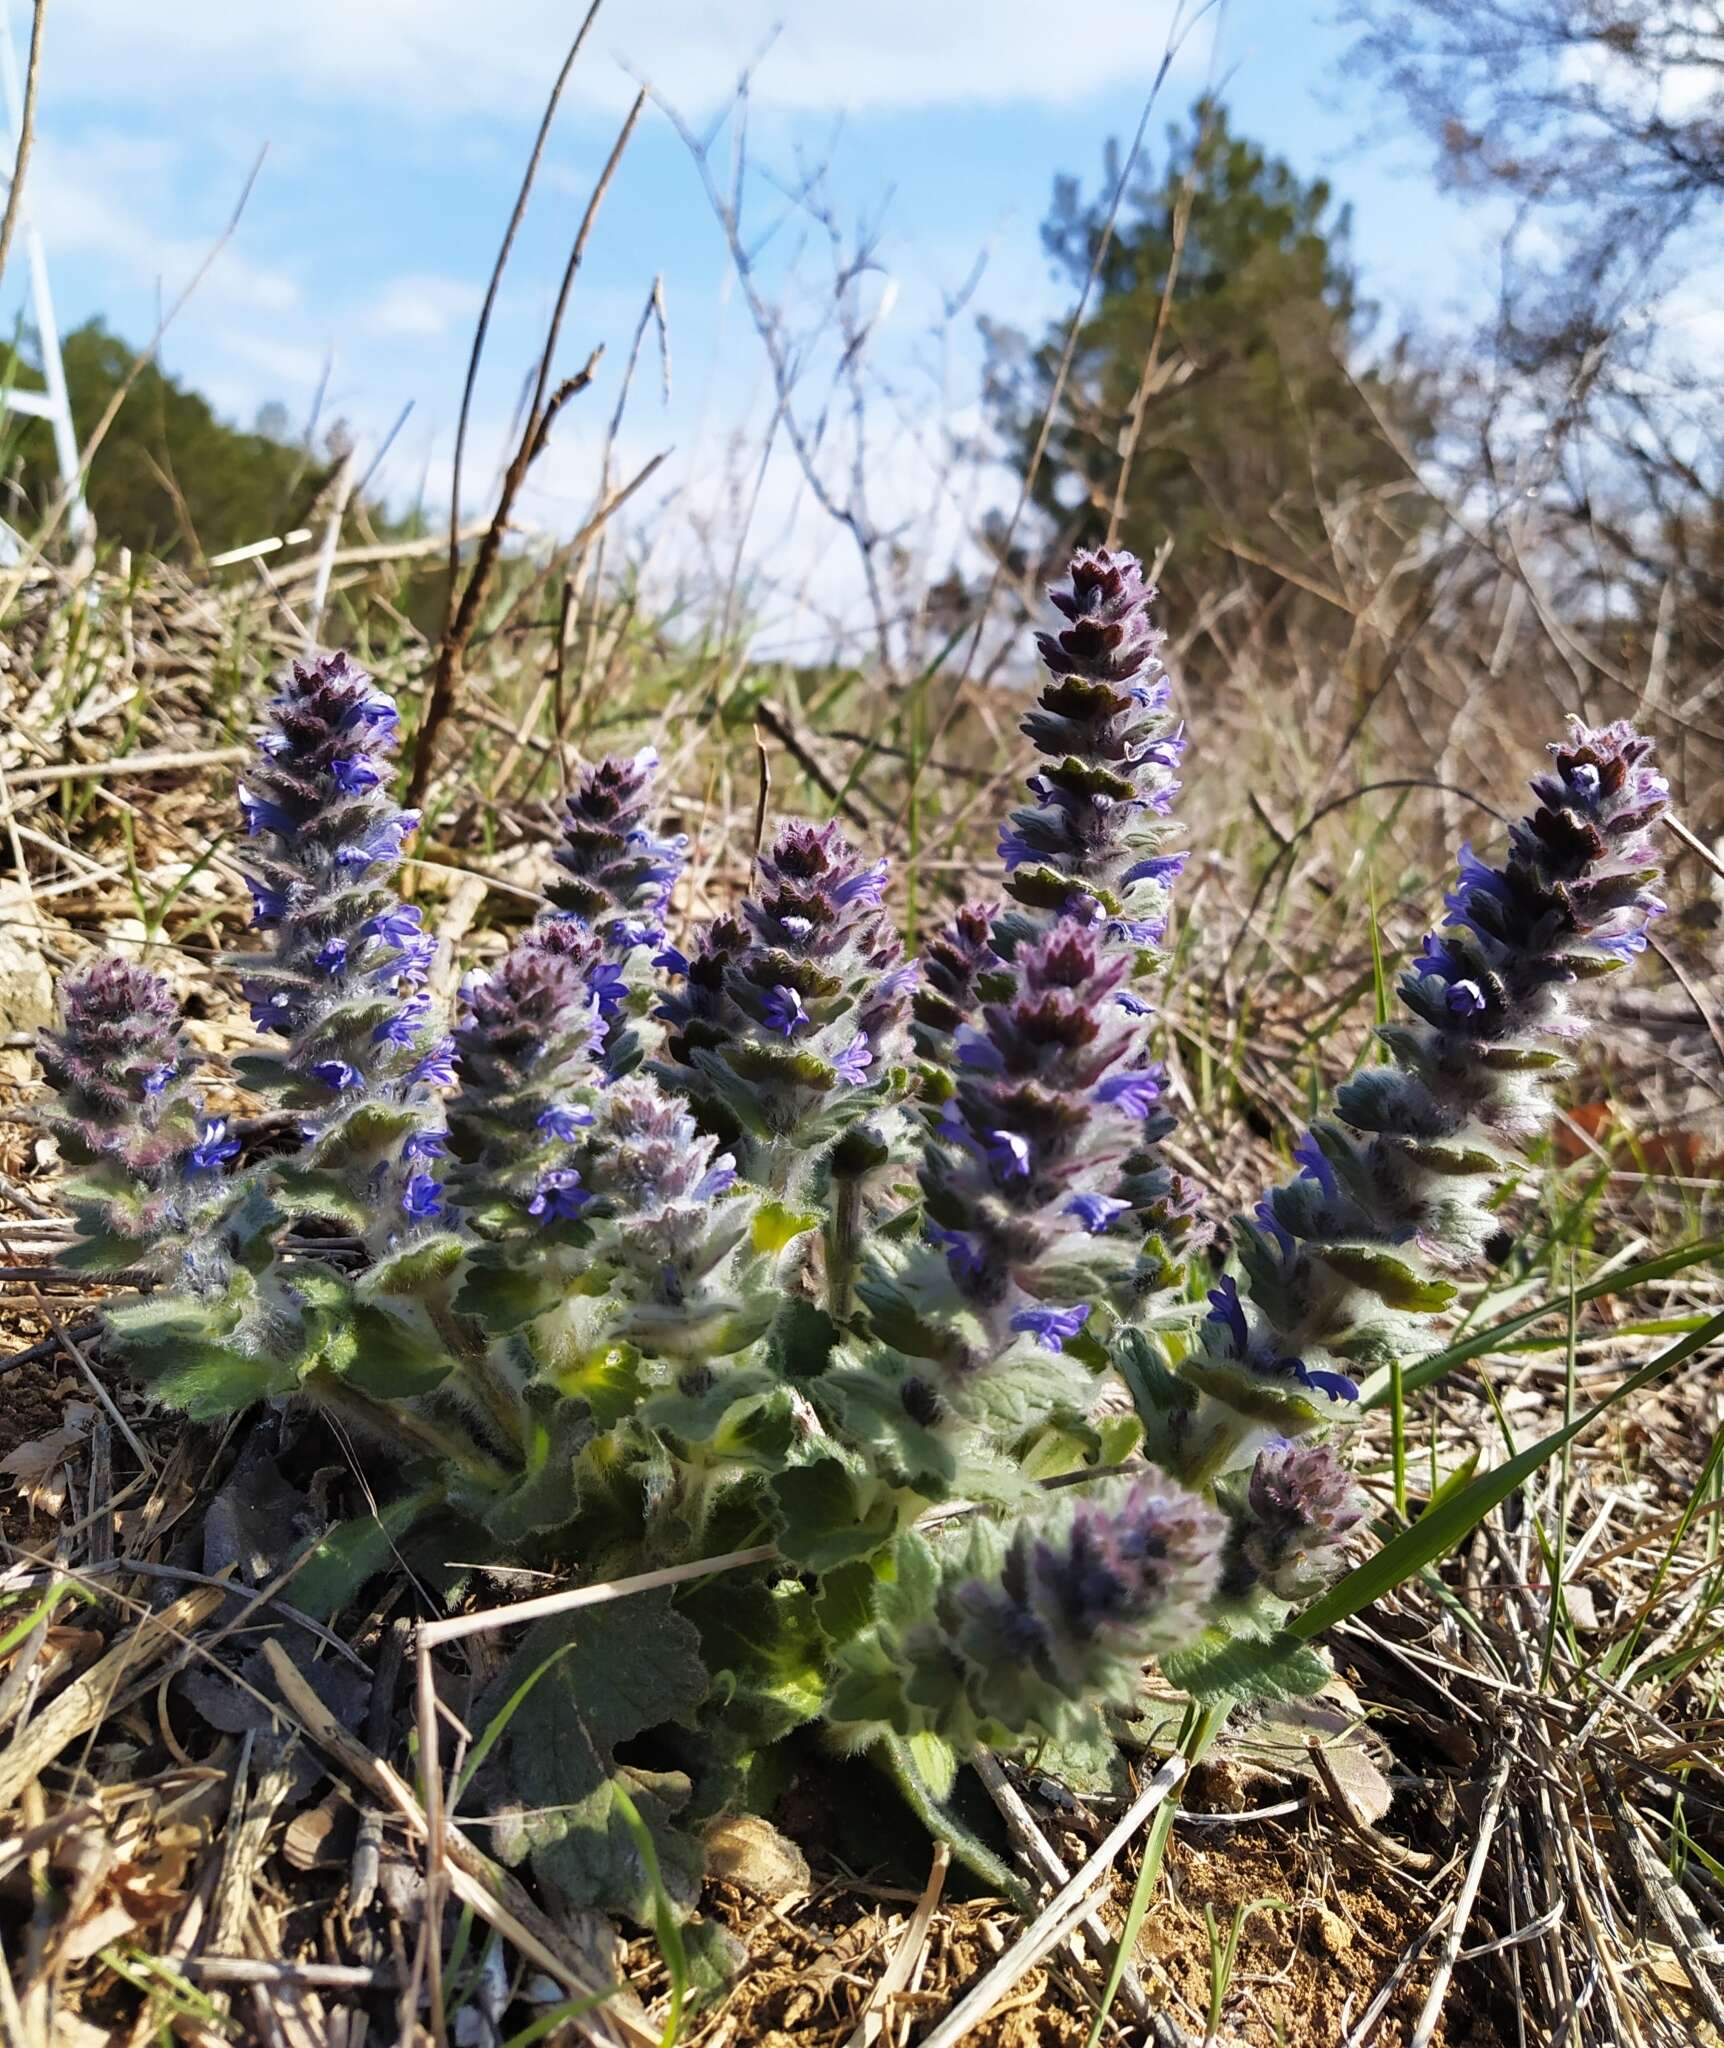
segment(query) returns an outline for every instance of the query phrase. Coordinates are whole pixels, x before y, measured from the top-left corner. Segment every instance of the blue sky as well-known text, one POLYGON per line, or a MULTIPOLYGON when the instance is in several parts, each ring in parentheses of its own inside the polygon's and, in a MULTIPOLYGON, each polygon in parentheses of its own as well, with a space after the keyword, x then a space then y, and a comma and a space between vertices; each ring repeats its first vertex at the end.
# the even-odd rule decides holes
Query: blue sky
MULTIPOLYGON (((57 0, 49 15, 38 150, 28 201, 45 235, 62 326, 99 312, 130 339, 146 336, 221 228, 260 146, 268 155, 236 236, 165 339, 163 361, 241 421, 273 398, 302 419, 328 367, 324 417, 343 416, 372 452, 405 402, 415 406, 384 471, 392 496, 446 497, 449 441, 474 313, 549 81, 584 8, 552 0, 293 0, 170 0, 168 7, 116 9, 110 0, 57 0)), ((941 409, 935 310, 986 249, 987 267, 944 360, 950 419, 973 424, 976 310, 1035 328, 1063 307, 1037 238, 1055 173, 1076 170, 1093 186, 1107 137, 1129 139, 1165 46, 1172 0, 1091 0, 1079 11, 1036 0, 909 0, 607 0, 574 76, 496 318, 475 417, 472 493, 485 493, 584 198, 639 77, 701 127, 721 111, 740 69, 758 55, 749 134, 752 161, 785 177, 801 162, 827 161, 839 219, 881 222, 873 359, 900 432, 927 440, 941 409)), ((530 516, 548 528, 577 522, 590 499, 597 448, 634 322, 655 276, 664 278, 673 374, 668 406, 652 373, 636 387, 620 444, 624 469, 671 445, 655 493, 708 489, 767 407, 760 349, 730 288, 724 247, 683 143, 656 107, 644 118, 607 203, 565 328, 564 369, 607 340, 607 377, 569 415, 537 478, 530 516)), ((1417 140, 1384 136, 1381 92, 1342 71, 1347 39, 1322 8, 1284 0, 1235 0, 1205 17, 1183 44, 1151 125, 1153 147, 1210 76, 1221 78, 1237 124, 1350 201, 1364 289, 1396 316, 1454 317, 1476 286, 1477 222, 1435 193, 1417 140)), ((824 261, 817 245, 804 252, 811 283, 824 261)))

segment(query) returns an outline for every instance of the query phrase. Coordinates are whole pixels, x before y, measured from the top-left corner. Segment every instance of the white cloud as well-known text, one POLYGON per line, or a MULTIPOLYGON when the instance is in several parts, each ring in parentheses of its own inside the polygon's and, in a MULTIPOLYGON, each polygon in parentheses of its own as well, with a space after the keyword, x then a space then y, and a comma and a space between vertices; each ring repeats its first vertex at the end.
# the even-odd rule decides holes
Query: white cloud
POLYGON ((480 304, 480 293, 474 285, 457 279, 434 275, 404 275, 388 281, 358 320, 364 331, 381 338, 434 339, 445 334, 455 324, 464 323, 480 304))
MULTIPOLYGON (((57 259, 68 255, 100 258, 116 281, 159 288, 170 303, 206 262, 226 221, 226 214, 213 209, 206 234, 201 237, 167 229, 164 222, 186 218, 176 192, 177 151, 172 143, 121 135, 81 138, 74 148, 44 137, 32 161, 27 189, 27 210, 57 259)), ((252 312, 278 315, 293 312, 301 304, 301 287, 289 270, 255 261, 230 243, 218 254, 202 289, 203 302, 239 304, 252 312)))
MULTIPOLYGON (((569 86, 575 101, 610 106, 628 94, 630 71, 646 77, 676 106, 697 113, 723 102, 743 69, 772 44, 755 82, 758 103, 789 108, 911 108, 1013 101, 1068 102, 1093 92, 1101 76, 1111 83, 1152 74, 1163 54, 1175 0, 1089 0, 1078 23, 1052 16, 1045 0, 872 0, 860 8, 819 0, 615 0, 597 22, 569 86)), ((273 7, 228 0, 177 0, 170 9, 116 8, 110 0, 61 0, 50 33, 60 50, 79 53, 54 80, 57 97, 196 105, 219 89, 226 116, 253 110, 261 127, 276 126, 284 99, 335 111, 386 106, 394 115, 520 114, 541 104, 581 11, 568 0, 514 0, 505 20, 464 0, 311 0, 273 7)), ((1208 32, 1201 29, 1186 48, 1201 64, 1208 32)))

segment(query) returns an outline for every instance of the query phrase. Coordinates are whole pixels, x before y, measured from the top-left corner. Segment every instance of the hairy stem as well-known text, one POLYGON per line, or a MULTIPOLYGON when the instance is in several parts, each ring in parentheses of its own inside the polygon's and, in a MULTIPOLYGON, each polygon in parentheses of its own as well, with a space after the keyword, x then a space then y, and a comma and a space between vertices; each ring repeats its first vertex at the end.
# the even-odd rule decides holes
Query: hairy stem
POLYGON ((1034 1900, 1020 1879, 983 1843, 934 1798, 918 1770, 906 1740, 890 1734, 883 1737, 878 1748, 903 1797, 932 1836, 945 1842, 955 1857, 978 1878, 1029 1916, 1035 1910, 1034 1900))

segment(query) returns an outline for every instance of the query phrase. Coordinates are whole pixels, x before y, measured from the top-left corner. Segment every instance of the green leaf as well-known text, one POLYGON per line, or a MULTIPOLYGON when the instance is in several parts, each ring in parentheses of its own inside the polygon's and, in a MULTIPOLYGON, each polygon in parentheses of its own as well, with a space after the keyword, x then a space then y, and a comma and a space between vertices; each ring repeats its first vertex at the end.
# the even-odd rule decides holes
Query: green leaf
POLYGON ((784 1204, 775 1200, 764 1203, 756 1212, 751 1227, 751 1240, 754 1250, 762 1254, 776 1253, 804 1234, 817 1227, 821 1220, 819 1214, 792 1210, 784 1204))
POLYGON ((518 1329, 553 1307, 558 1299, 558 1288, 541 1261, 530 1268, 514 1265, 504 1251, 484 1251, 471 1257, 454 1306, 460 1313, 474 1317, 499 1335, 518 1329))
POLYGON ((281 1165, 275 1169, 275 1193, 281 1213, 289 1217, 312 1217, 341 1224, 356 1233, 362 1233, 371 1220, 371 1210, 351 1192, 339 1176, 311 1168, 281 1165))
POLYGON ((168 1351, 133 1352, 122 1343, 121 1348, 155 1399, 197 1421, 221 1420, 265 1398, 288 1392, 298 1383, 294 1367, 280 1360, 246 1355, 213 1343, 192 1342, 168 1351))
POLYGON ((384 1255, 366 1274, 359 1290, 365 1295, 423 1296, 455 1269, 464 1254, 463 1240, 452 1233, 437 1233, 384 1255))
POLYGON ((1318 1693, 1333 1675, 1327 1659, 1307 1642, 1283 1631, 1265 1639, 1234 1637, 1161 1658, 1161 1672, 1167 1683, 1205 1705, 1256 1700, 1280 1700, 1318 1693))
POLYGON ((1311 1242, 1306 1246, 1311 1255, 1360 1286, 1370 1290, 1393 1309, 1432 1314, 1450 1305, 1457 1291, 1452 1283, 1425 1277, 1403 1259, 1370 1245, 1339 1245, 1311 1242))
POLYGON ((832 1645, 842 1645, 872 1625, 878 1578, 871 1562, 859 1558, 840 1565, 822 1575, 813 1605, 814 1616, 823 1634, 832 1645))
POLYGON ((577 1455, 591 1435, 591 1423, 577 1404, 557 1399, 549 1388, 533 1388, 528 1409, 528 1440, 523 1447, 524 1471, 520 1483, 505 1497, 484 1509, 485 1526, 494 1540, 506 1547, 540 1531, 566 1527, 580 1509, 580 1495, 575 1473, 577 1455))
POLYGON ((398 1400, 429 1392, 448 1377, 454 1362, 427 1333, 419 1330, 386 1311, 360 1302, 351 1311, 352 1353, 350 1362, 340 1369, 347 1382, 378 1399, 398 1400))
POLYGON ((373 1162, 390 1153, 395 1145, 418 1126, 422 1113, 415 1108, 372 1100, 357 1105, 337 1121, 311 1147, 307 1157, 320 1170, 373 1162))
POLYGON ((825 1371, 841 1332, 828 1312, 797 1296, 785 1300, 776 1312, 768 1334, 765 1362, 767 1369, 779 1381, 796 1381, 812 1379, 825 1371))
POLYGON ((770 1493, 780 1521, 779 1547, 788 1560, 820 1573, 880 1548, 892 1535, 896 1515, 890 1499, 882 1497, 864 1506, 863 1490, 854 1476, 837 1460, 825 1458, 775 1474, 770 1484, 770 1493))
POLYGON ((121 1235, 79 1213, 80 1237, 60 1250, 56 1263, 67 1271, 95 1273, 117 1272, 137 1264, 150 1248, 144 1242, 121 1235))
POLYGON ((702 1660, 711 1677, 727 1729, 755 1745, 772 1743, 821 1714, 826 1696, 829 1652, 815 1616, 815 1601, 799 1582, 790 1578, 770 1587, 757 1581, 738 1584, 735 1576, 705 1583, 680 1603, 680 1609, 699 1629, 702 1660))
POLYGON ((315 1618, 328 1621, 341 1612, 370 1580, 397 1560, 399 1542, 423 1516, 443 1503, 443 1489, 433 1486, 402 1496, 376 1512, 337 1523, 311 1544, 308 1561, 295 1570, 291 1592, 291 1603, 315 1618))
POLYGON ((589 1405, 596 1428, 607 1431, 636 1408, 644 1391, 637 1356, 626 1346, 611 1345, 556 1371, 555 1384, 562 1393, 589 1405))
POLYGON ((1450 1551, 1482 1519, 1603 1414, 1724 1334, 1723 1310, 1660 1353, 1618 1387, 1561 1428, 1452 1493, 1441 1493, 1421 1517, 1374 1555, 1352 1569, 1334 1587, 1290 1623, 1288 1633, 1305 1641, 1356 1613, 1450 1551))
POLYGON ((708 1688, 695 1628, 659 1595, 639 1595, 593 1606, 534 1625, 489 1694, 474 1731, 483 1740, 488 1712, 499 1711, 532 1672, 539 1675, 524 1699, 517 1701, 502 1747, 510 1788, 523 1809, 494 1833, 500 1852, 511 1862, 528 1855, 537 1874, 565 1891, 572 1905, 622 1912, 641 1926, 652 1923, 660 1887, 679 1914, 691 1909, 698 1896, 702 1857, 697 1843, 674 1825, 673 1812, 687 1795, 686 1779, 617 1765, 615 1748, 668 1721, 691 1728, 708 1688), (619 1789, 630 1803, 653 1843, 662 1886, 655 1886, 645 1869, 637 1834, 618 1805, 619 1789))

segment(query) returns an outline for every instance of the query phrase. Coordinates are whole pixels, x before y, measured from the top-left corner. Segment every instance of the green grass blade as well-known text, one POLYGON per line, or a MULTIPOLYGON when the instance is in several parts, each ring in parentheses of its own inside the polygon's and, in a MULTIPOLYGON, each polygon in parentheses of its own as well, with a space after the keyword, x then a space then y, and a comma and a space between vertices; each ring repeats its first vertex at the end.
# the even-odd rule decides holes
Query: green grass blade
POLYGON ((1429 1508, 1416 1523, 1346 1575, 1333 1589, 1289 1623, 1287 1632, 1306 1641, 1365 1608, 1450 1551, 1482 1519, 1600 1416, 1724 1334, 1724 1310, 1658 1355, 1616 1389, 1562 1427, 1429 1508))

